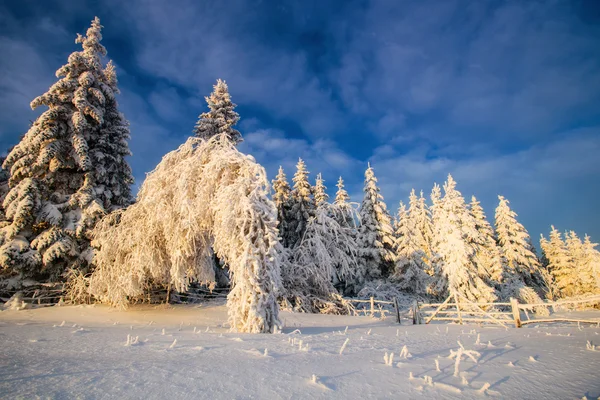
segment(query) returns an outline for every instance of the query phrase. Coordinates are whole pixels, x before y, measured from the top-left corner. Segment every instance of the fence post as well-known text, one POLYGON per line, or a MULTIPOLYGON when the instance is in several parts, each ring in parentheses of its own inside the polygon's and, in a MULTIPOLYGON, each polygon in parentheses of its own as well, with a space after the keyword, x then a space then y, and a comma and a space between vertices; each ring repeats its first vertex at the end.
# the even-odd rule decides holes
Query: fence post
POLYGON ((412 309, 413 313, 413 325, 421 324, 421 318, 419 310, 418 302, 415 300, 413 303, 412 309))
POLYGON ((399 324, 401 324, 401 321, 400 317, 398 301, 396 297, 394 297, 394 304, 396 315, 396 319, 399 324))
POLYGON ((371 317, 374 318, 375 314, 374 299, 374 297, 371 297, 370 300, 371 313, 371 317))
POLYGON ((514 321, 516 328, 520 328, 521 326, 520 312, 519 309, 518 302, 515 298, 510 298, 510 301, 513 315, 514 321))
POLYGON ((463 324, 461 312, 459 304, 458 298, 455 293, 454 297, 455 303, 456 301, 456 305, 458 316, 459 322, 461 325, 463 324))

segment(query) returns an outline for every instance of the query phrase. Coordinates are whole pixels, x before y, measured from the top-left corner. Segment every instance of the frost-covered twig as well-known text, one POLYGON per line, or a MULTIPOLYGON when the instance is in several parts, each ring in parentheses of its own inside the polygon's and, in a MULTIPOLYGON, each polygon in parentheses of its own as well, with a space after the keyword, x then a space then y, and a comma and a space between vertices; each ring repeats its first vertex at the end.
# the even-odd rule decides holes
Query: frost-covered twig
POLYGON ((346 347, 349 341, 348 337, 344 342, 340 349, 339 353, 341 356, 346 347))
POLYGON ((393 362, 394 354, 393 352, 388 355, 387 351, 384 356, 384 361, 385 365, 389 366, 393 366, 393 362))
POLYGON ((408 351, 408 349, 406 345, 404 345, 401 350, 399 357, 404 358, 404 359, 411 358, 412 356, 408 351))
POLYGON ((598 346, 592 344, 592 342, 588 340, 586 344, 586 349, 592 351, 596 351, 596 347, 598 346))

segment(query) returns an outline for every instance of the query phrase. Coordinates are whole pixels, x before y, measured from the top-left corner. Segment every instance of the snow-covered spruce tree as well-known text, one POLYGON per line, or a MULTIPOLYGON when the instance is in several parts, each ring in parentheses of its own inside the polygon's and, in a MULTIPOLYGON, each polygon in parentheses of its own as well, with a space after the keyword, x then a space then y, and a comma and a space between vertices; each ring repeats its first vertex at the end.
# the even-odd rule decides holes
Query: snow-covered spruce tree
POLYGON ((428 266, 427 273, 431 275, 433 270, 432 261, 434 255, 432 246, 434 237, 431 213, 422 192, 420 194, 415 212, 414 218, 416 230, 419 234, 420 243, 417 244, 421 249, 425 255, 425 259, 428 266))
POLYGON ((282 267, 282 279, 285 290, 284 295, 284 302, 288 308, 303 312, 340 313, 346 313, 348 309, 332 282, 352 282, 357 269, 357 253, 355 239, 352 229, 339 224, 340 215, 343 211, 337 205, 321 202, 315 211, 315 215, 309 219, 303 238, 299 244, 293 250, 289 262, 282 267))
POLYGON ((280 165, 278 174, 272 182, 273 188, 273 200, 277 208, 277 216, 279 233, 283 246, 287 248, 291 247, 293 238, 295 237, 295 232, 290 231, 289 221, 291 208, 291 189, 283 169, 280 165))
POLYGON ((344 186, 344 181, 340 175, 337 185, 337 189, 335 198, 334 203, 339 209, 342 213, 339 217, 338 223, 343 226, 348 227, 353 229, 356 228, 355 216, 355 212, 352 206, 349 202, 350 198, 344 186))
POLYGON ((581 261, 581 272, 584 277, 582 280, 583 293, 587 293, 600 294, 600 253, 596 248, 599 244, 591 242, 591 238, 586 234, 583 243, 583 253, 581 261))
POLYGON ((364 197, 359 210, 360 220, 360 224, 357 235, 357 242, 360 258, 360 262, 365 273, 364 281, 370 281, 387 277, 392 270, 395 257, 393 251, 394 239, 391 219, 379 189, 373 169, 370 164, 365 172, 364 191, 364 197))
POLYGON ((9 190, 8 185, 9 173, 4 169, 3 169, 2 165, 6 157, 0 157, 0 228, 5 226, 6 219, 3 207, 3 202, 5 197, 9 190))
POLYGON ((420 294, 426 294, 431 283, 431 276, 424 272, 429 268, 426 262, 426 256, 422 248, 419 244, 423 242, 421 235, 416 226, 416 217, 419 211, 419 201, 413 188, 410 195, 409 209, 407 211, 404 204, 401 201, 396 222, 394 251, 396 258, 395 267, 392 275, 392 279, 398 282, 401 289, 420 294))
POLYGON ((477 261, 480 271, 479 275, 489 277, 488 284, 496 286, 502 281, 502 276, 503 272, 501 259, 499 250, 494 236, 494 232, 491 226, 487 220, 483 209, 480 203, 473 195, 471 201, 469 208, 469 212, 475 223, 475 227, 478 233, 481 244, 477 248, 477 261))
POLYGON ((312 195, 312 188, 309 182, 308 175, 304 161, 300 158, 297 164, 297 170, 293 178, 294 186, 291 195, 291 206, 289 222, 289 227, 291 235, 289 248, 294 248, 302 240, 309 218, 314 215, 315 205, 312 195))
POLYGON ((565 234, 565 242, 567 253, 572 270, 573 275, 571 289, 575 295, 583 295, 595 292, 594 288, 595 284, 595 278, 589 263, 586 257, 585 245, 574 231, 570 231, 565 234))
POLYGON ((429 208, 431 216, 431 222, 432 232, 430 245, 431 247, 430 268, 428 273, 436 278, 434 279, 435 285, 430 286, 430 294, 440 297, 445 293, 445 281, 440 263, 441 259, 437 254, 440 242, 439 237, 441 233, 437 230, 440 226, 439 220, 441 213, 441 190, 439 185, 435 182, 430 195, 431 203, 431 207, 429 208))
POLYGON ((207 140, 214 136, 222 133, 226 134, 235 145, 243 140, 241 134, 234 127, 239 120, 239 115, 235 110, 236 104, 232 103, 227 85, 224 80, 218 79, 210 96, 204 97, 210 110, 200 115, 194 130, 195 135, 200 138, 207 140))
POLYGON ((153 172, 147 175, 138 195, 137 202, 127 209, 109 215, 100 222, 93 233, 93 243, 97 250, 93 261, 96 268, 89 280, 89 292, 100 301, 115 305, 125 305, 131 300, 143 295, 153 284, 171 284, 178 291, 185 291, 191 281, 213 283, 215 277, 211 257, 211 247, 230 268, 232 288, 227 301, 231 329, 248 333, 271 332, 279 324, 278 317, 277 292, 280 288, 280 255, 283 249, 277 235, 276 207, 269 197, 269 184, 264 168, 255 162, 252 157, 240 153, 226 134, 220 134, 207 140, 191 137, 178 149, 167 154, 153 172))
POLYGON ((496 298, 494 291, 479 275, 476 261, 477 245, 470 239, 478 235, 461 193, 456 188, 456 183, 450 174, 444 186, 444 196, 436 207, 440 208, 436 210, 437 216, 435 229, 438 235, 437 257, 444 279, 439 279, 437 292, 444 293, 445 291, 454 296, 461 296, 475 302, 493 302, 496 298), (443 290, 440 284, 444 284, 445 280, 447 289, 443 290))
POLYGON ((547 291, 547 283, 541 270, 539 261, 532 248, 529 235, 524 226, 517 221, 517 214, 510 209, 508 200, 499 195, 499 203, 495 213, 495 233, 501 256, 505 276, 517 275, 527 286, 531 287, 541 295, 547 291))
MULTIPOLYGON (((343 177, 339 177, 336 194, 334 202, 335 209, 333 216, 342 228, 348 229, 356 245, 356 235, 357 237, 356 222, 358 217, 355 209, 349 201, 350 197, 344 187, 343 177)), ((334 285, 340 293, 351 296, 355 295, 362 285, 359 283, 357 277, 364 278, 364 272, 361 263, 356 262, 352 264, 355 270, 347 274, 342 273, 341 268, 341 263, 336 269, 338 272, 334 280, 334 285)), ((355 249, 346 256, 356 256, 355 249)))
POLYGON ((32 125, 21 141, 11 150, 2 166, 10 172, 10 189, 3 204, 9 224, 0 230, 0 267, 7 273, 42 279, 58 279, 70 268, 85 270, 91 256, 89 245, 89 231, 105 213, 129 205, 132 200, 130 188, 133 178, 125 157, 130 154, 128 147, 129 132, 128 123, 119 111, 115 96, 118 92, 116 76, 112 62, 104 70, 101 58, 107 54, 100 42, 102 38, 100 20, 95 18, 85 37, 79 34, 75 42, 82 44, 83 50, 71 54, 66 64, 55 73, 60 79, 45 93, 32 101, 31 108, 43 106, 49 107, 32 125))
POLYGON ((316 183, 314 187, 314 199, 316 207, 318 207, 324 204, 329 200, 329 196, 326 192, 327 188, 324 184, 324 181, 322 177, 321 173, 319 173, 316 178, 316 183))

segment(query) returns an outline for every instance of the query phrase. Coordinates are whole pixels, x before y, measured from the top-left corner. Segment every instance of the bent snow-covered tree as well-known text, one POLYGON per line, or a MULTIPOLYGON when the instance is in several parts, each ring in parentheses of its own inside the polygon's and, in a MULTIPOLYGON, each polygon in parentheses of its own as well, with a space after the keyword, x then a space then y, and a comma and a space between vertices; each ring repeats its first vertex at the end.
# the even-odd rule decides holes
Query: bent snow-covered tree
POLYGON ((178 149, 166 155, 153 172, 148 175, 140 190, 135 204, 102 220, 94 232, 94 246, 98 248, 94 260, 96 268, 90 279, 90 293, 101 301, 117 305, 125 305, 129 299, 140 296, 153 284, 171 284, 179 291, 185 291, 191 281, 210 283, 214 281, 210 247, 230 267, 232 288, 227 303, 231 328, 241 332, 272 332, 279 323, 276 295, 280 285, 280 253, 282 248, 278 238, 275 204, 269 199, 269 183, 264 169, 251 156, 240 153, 226 134, 220 134, 208 140, 192 137, 178 149))
POLYGON ((31 126, 21 141, 11 150, 2 166, 10 173, 9 183, 10 189, 3 202, 6 218, 9 224, 0 230, 0 268, 8 273, 37 278, 58 278, 69 268, 86 269, 91 255, 88 232, 105 213, 129 205, 132 200, 130 187, 134 180, 125 157, 130 154, 128 146, 129 132, 128 123, 119 111, 115 96, 118 92, 116 76, 112 62, 103 69, 102 58, 107 51, 100 43, 102 38, 100 20, 95 18, 85 37, 78 34, 76 42, 82 44, 83 50, 71 54, 66 64, 55 73, 61 79, 45 93, 32 101, 31 108, 48 107, 31 126))

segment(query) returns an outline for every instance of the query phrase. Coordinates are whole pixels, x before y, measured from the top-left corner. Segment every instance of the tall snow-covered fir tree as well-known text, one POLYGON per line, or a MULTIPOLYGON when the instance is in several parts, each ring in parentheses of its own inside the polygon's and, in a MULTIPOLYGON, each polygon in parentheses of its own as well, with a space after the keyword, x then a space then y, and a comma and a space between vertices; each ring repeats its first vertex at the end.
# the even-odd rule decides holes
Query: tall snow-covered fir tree
POLYGON ((315 205, 318 207, 325 204, 329 200, 329 196, 326 192, 327 188, 324 183, 321 172, 316 176, 316 183, 314 187, 314 197, 315 205))
POLYGON ((593 243, 588 235, 585 235, 583 243, 582 256, 580 260, 582 278, 582 289, 583 293, 589 293, 600 294, 600 252, 595 248, 599 245, 597 243, 593 243))
POLYGON ((503 272, 501 259, 499 250, 494 236, 494 232, 489 222, 487 221, 485 213, 480 203, 473 195, 471 201, 469 208, 469 212, 475 223, 475 227, 479 235, 480 244, 477 250, 477 257, 478 269, 480 270, 479 275, 483 277, 489 277, 488 283, 496 285, 502 281, 502 276, 503 272))
POLYGON ((433 239, 434 239, 432 218, 430 210, 423 195, 423 192, 421 192, 416 206, 414 218, 416 230, 420 235, 420 242, 417 244, 421 249, 425 255, 425 260, 428 266, 427 272, 431 275, 433 270, 432 261, 434 257, 433 248, 433 239))
POLYGON ((600 254, 595 248, 596 244, 592 243, 590 237, 586 235, 583 242, 574 231, 565 232, 565 240, 562 239, 561 234, 553 225, 548 241, 542 234, 540 243, 547 261, 547 267, 553 277, 552 282, 556 294, 560 297, 568 297, 572 296, 598 293, 600 289, 598 285, 600 279, 598 275, 600 263, 600 254))
POLYGON ((395 226, 395 240, 394 249, 396 260, 392 278, 399 282, 399 287, 404 290, 410 291, 419 294, 426 294, 431 283, 431 276, 424 272, 430 268, 426 261, 426 255, 423 249, 423 241, 422 232, 418 230, 416 223, 419 212, 419 199, 417 198, 413 189, 410 194, 409 209, 401 202, 397 215, 395 226))
POLYGON ((312 187, 309 182, 308 175, 309 173, 303 160, 299 159, 297 166, 297 170, 293 178, 294 187, 291 193, 291 206, 289 222, 289 226, 291 235, 289 248, 293 248, 302 240, 309 218, 314 215, 315 203, 312 194, 312 187))
MULTIPOLYGON (((349 230, 349 234, 354 241, 355 248, 351 251, 346 251, 346 257, 357 257, 356 244, 357 231, 356 230, 356 220, 358 219, 355 208, 349 202, 350 198, 344 187, 344 183, 342 177, 338 178, 337 188, 335 199, 333 205, 333 215, 340 227, 349 230)), ((343 259, 341 263, 336 263, 336 275, 334 278, 334 286, 342 293, 346 295, 355 295, 360 289, 362 284, 358 282, 364 277, 364 273, 361 263, 355 262, 350 265, 355 269, 348 273, 344 271, 344 264, 343 259)))
POLYGON ((441 276, 442 274, 441 267, 438 262, 440 259, 437 255, 437 251, 439 244, 439 233, 436 229, 440 226, 439 222, 439 218, 441 214, 441 187, 435 182, 430 195, 431 205, 429 209, 431 217, 431 225, 432 229, 431 242, 431 249, 430 274, 436 276, 441 276))
POLYGON ((360 225, 357 235, 357 242, 363 268, 365 272, 365 281, 384 278, 393 270, 394 256, 393 247, 394 243, 394 239, 391 219, 379 189, 373 169, 370 164, 365 172, 364 191, 364 197, 359 210, 360 220, 360 225))
POLYGON ((201 114, 194 130, 195 135, 200 138, 206 140, 218 134, 224 133, 235 145, 243 140, 241 134, 234 127, 239 120, 239 115, 235 110, 236 104, 232 103, 226 82, 220 79, 218 79, 211 94, 205 98, 209 108, 209 111, 201 114))
POLYGON ((565 234, 565 244, 567 247, 567 251, 574 275, 574 290, 576 295, 581 295, 595 292, 594 287, 596 282, 590 263, 586 258, 585 244, 581 240, 575 231, 570 231, 565 234))
POLYGON ((541 270, 541 266, 539 261, 533 250, 528 232, 517 220, 517 214, 510 209, 508 200, 499 195, 499 204, 495 212, 495 233, 501 256, 505 276, 518 275, 523 282, 528 286, 533 288, 540 294, 544 293, 547 289, 547 283, 541 270))
POLYGON ((83 50, 71 54, 66 64, 55 73, 60 79, 44 94, 33 100, 30 106, 34 109, 41 106, 48 107, 32 125, 21 141, 10 152, 2 165, 10 173, 9 190, 3 204, 9 224, 0 230, 0 267, 7 273, 42 279, 57 279, 69 268, 86 269, 92 253, 89 247, 89 232, 104 214, 132 203, 130 186, 133 182, 131 171, 125 157, 130 154, 128 146, 129 132, 128 123, 119 111, 115 96, 118 92, 116 75, 111 62, 103 69, 102 60, 107 51, 100 43, 102 38, 100 20, 95 18, 85 36, 78 35, 76 42, 82 44, 83 50))
POLYGON ((456 183, 450 174, 444 186, 444 196, 436 206, 437 215, 434 228, 438 239, 437 256, 443 279, 438 279, 436 292, 443 293, 447 291, 450 295, 461 296, 475 302, 491 302, 495 300, 496 296, 493 289, 480 277, 476 261, 477 245, 472 239, 477 236, 474 222, 468 211, 463 197, 456 187, 456 183), (446 291, 440 286, 446 283, 446 291))
POLYGON ((6 219, 3 207, 3 202, 5 197, 9 190, 8 185, 9 173, 4 169, 3 169, 2 165, 6 157, 0 157, 0 229, 4 226, 5 219, 6 219))
POLYGON ((338 180, 336 193, 334 203, 339 209, 342 214, 338 218, 338 223, 343 226, 351 228, 355 228, 356 224, 354 218, 354 210, 349 202, 350 198, 344 186, 344 182, 341 175, 338 180))
POLYGON ((293 238, 295 237, 295 233, 290 232, 289 219, 291 208, 291 189, 286 176, 281 165, 280 167, 277 176, 272 182, 274 194, 273 195, 273 200, 277 208, 277 216, 279 233, 283 246, 287 248, 291 246, 293 238))

